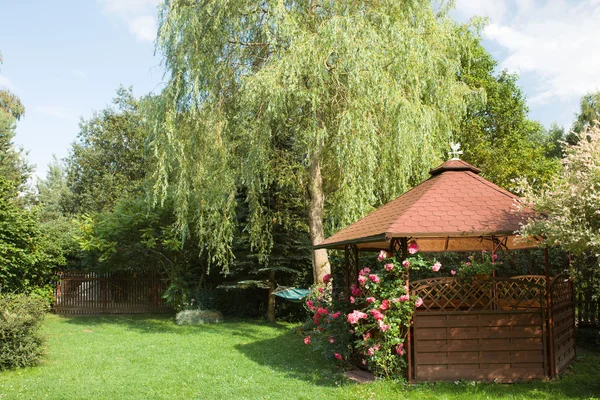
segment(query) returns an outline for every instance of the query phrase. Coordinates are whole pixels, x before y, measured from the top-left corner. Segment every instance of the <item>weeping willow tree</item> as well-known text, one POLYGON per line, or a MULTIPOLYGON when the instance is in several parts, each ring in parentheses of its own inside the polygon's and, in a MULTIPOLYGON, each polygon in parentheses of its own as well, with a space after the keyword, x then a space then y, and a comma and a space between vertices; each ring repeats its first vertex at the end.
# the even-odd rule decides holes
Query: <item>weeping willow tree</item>
MULTIPOLYGON (((167 77, 167 86, 151 108, 152 130, 149 141, 157 161, 154 174, 157 199, 171 193, 176 199, 179 228, 184 235, 194 228, 211 263, 227 268, 231 256, 237 191, 243 187, 250 214, 247 227, 254 248, 266 264, 272 246, 271 225, 285 216, 268 205, 269 192, 286 187, 305 198, 307 223, 313 245, 322 241, 326 230, 333 231, 348 224, 379 205, 390 200, 426 177, 426 171, 440 160, 475 93, 458 78, 472 42, 462 39, 469 26, 459 26, 447 16, 449 5, 420 0, 403 1, 265 0, 258 2, 251 0, 210 1, 168 0, 161 4, 157 51, 163 54, 167 77)), ((330 271, 326 250, 316 250, 312 256, 315 281, 330 271)))

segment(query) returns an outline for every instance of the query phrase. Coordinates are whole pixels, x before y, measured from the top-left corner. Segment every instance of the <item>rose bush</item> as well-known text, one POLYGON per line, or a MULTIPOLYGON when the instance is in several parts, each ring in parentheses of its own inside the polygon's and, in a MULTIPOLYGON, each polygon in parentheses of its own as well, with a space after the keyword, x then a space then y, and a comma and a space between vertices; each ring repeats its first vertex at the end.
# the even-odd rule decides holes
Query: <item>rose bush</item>
POLYGON ((416 255, 418 247, 413 241, 409 246, 410 257, 401 262, 391 257, 384 250, 379 253, 376 265, 361 270, 355 283, 343 282, 343 278, 327 278, 327 282, 314 289, 306 303, 306 308, 312 315, 312 326, 304 342, 322 351, 326 356, 345 362, 353 360, 363 364, 376 375, 391 378, 400 378, 406 365, 405 343, 412 317, 416 307, 422 305, 422 299, 410 295, 409 289, 406 285, 409 271, 413 269, 428 268, 437 273, 443 266, 438 261, 428 262, 416 255), (327 285, 330 280, 333 285, 327 285))

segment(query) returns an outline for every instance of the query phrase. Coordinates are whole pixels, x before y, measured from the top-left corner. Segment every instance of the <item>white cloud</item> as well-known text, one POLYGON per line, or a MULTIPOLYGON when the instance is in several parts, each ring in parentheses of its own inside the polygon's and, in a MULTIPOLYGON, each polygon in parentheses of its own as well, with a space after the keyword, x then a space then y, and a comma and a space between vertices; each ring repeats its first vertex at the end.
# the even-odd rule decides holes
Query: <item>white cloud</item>
POLYGON ((72 114, 69 110, 63 107, 59 106, 38 106, 34 108, 35 111, 40 113, 46 115, 60 119, 71 121, 78 121, 78 118, 72 114))
POLYGON ((157 7, 160 0, 98 0, 106 14, 116 16, 126 24, 130 32, 134 34, 137 39, 141 41, 151 41, 155 38, 157 26, 155 15, 157 14, 157 7))
POLYGON ((154 17, 144 15, 136 17, 129 21, 129 28, 131 32, 135 34, 138 39, 142 41, 150 41, 154 40, 156 33, 156 23, 154 17))
POLYGON ((495 0, 456 0, 456 12, 462 20, 467 20, 474 16, 488 17, 493 22, 501 21, 507 11, 507 4, 505 1, 495 0))
POLYGON ((81 78, 85 78, 86 76, 84 72, 80 70, 76 69, 74 69, 73 71, 72 69, 72 74, 74 77, 81 78))
POLYGON ((523 74, 528 72, 534 76, 538 84, 534 91, 531 101, 538 104, 547 103, 554 100, 571 101, 588 92, 600 89, 600 52, 598 48, 598 38, 600 38, 600 0, 584 0, 577 3, 560 0, 535 1, 531 0, 513 0, 502 4, 509 4, 509 12, 500 13, 497 9, 499 1, 479 1, 462 0, 457 3, 457 12, 462 15, 471 12, 490 16, 492 21, 484 30, 484 37, 505 49, 508 55, 500 62, 500 67, 523 74))

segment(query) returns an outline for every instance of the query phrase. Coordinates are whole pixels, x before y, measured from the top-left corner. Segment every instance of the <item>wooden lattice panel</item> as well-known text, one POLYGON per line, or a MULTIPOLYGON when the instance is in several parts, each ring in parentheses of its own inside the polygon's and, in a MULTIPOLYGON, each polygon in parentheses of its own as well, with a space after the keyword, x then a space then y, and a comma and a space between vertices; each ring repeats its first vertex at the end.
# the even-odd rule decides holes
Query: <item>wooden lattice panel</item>
POLYGON ((537 310, 543 308, 543 300, 544 286, 521 279, 492 278, 480 280, 475 278, 467 279, 444 277, 416 281, 411 283, 411 294, 422 298, 423 304, 418 311, 423 312, 444 312, 482 310, 517 310, 524 311, 537 310))

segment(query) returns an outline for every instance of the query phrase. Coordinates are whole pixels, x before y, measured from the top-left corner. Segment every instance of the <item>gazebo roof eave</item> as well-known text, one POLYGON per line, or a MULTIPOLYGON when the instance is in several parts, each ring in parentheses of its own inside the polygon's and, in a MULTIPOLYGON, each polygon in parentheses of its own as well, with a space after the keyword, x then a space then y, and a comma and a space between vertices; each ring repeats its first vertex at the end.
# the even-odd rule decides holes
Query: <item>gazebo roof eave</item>
MULTIPOLYGON (((389 243, 391 240, 404 238, 409 239, 437 239, 441 240, 464 239, 490 240, 521 236, 514 231, 498 231, 494 232, 473 232, 451 233, 438 232, 434 233, 428 232, 388 232, 370 236, 335 242, 323 244, 323 242, 312 247, 315 249, 343 249, 347 245, 355 245, 377 243, 389 243)), ((540 247, 538 245, 521 247, 520 249, 540 247)), ((360 250, 373 251, 376 249, 370 248, 365 248, 360 250)), ((539 241, 539 238, 533 238, 533 242, 539 241)), ((387 248, 388 246, 382 247, 387 248)))

